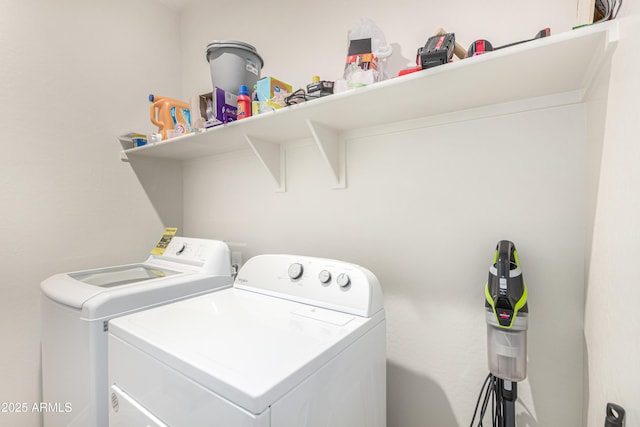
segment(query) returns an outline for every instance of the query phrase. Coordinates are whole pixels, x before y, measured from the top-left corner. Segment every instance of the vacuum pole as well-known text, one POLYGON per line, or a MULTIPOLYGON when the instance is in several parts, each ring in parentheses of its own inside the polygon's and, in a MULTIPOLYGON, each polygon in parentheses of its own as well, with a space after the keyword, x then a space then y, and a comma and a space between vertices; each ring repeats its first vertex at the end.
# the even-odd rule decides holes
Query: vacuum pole
POLYGON ((515 427, 515 403, 517 399, 517 383, 505 380, 502 380, 502 391, 501 389, 503 406, 504 427, 515 427))

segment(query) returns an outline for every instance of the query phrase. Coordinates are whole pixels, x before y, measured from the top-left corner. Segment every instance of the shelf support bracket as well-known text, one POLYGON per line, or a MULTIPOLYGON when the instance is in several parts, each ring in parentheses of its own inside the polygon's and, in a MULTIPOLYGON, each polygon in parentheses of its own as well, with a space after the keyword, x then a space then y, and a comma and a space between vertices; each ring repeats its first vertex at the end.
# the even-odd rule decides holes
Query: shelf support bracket
POLYGON ((286 192, 285 169, 285 148, 280 144, 262 140, 245 134, 244 137, 263 166, 274 180, 276 184, 276 192, 286 192))
POLYGON ((328 126, 310 120, 306 120, 308 126, 315 142, 318 147, 323 158, 329 169, 334 180, 334 189, 346 189, 346 164, 345 159, 346 153, 344 140, 338 131, 328 126))

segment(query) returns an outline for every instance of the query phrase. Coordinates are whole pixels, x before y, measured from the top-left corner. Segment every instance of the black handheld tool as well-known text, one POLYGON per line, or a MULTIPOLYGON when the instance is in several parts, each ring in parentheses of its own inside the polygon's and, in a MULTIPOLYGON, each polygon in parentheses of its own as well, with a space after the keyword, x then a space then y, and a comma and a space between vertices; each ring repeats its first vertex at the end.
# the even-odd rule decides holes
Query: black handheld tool
POLYGON ((485 318, 487 325, 487 342, 489 373, 481 389, 471 423, 473 427, 476 415, 480 416, 478 426, 482 426, 486 412, 490 409, 494 427, 516 427, 515 408, 517 397, 517 382, 526 379, 528 312, 528 290, 524 281, 517 251, 513 242, 501 239, 496 246, 492 263, 489 268, 488 280, 485 285, 485 318))
POLYGON ((487 327, 488 362, 491 373, 496 379, 496 389, 498 402, 502 403, 498 418, 503 422, 498 424, 505 427, 515 427, 515 403, 517 399, 517 382, 526 379, 526 358, 528 319, 527 288, 524 281, 517 252, 513 241, 503 240, 497 244, 487 283, 485 287, 485 304, 487 327))
POLYGON ((493 47, 489 41, 481 39, 476 41, 471 44, 467 52, 467 57, 475 56, 489 52, 520 44, 534 40, 550 36, 550 31, 549 27, 539 31, 534 38, 520 41, 497 47, 493 47))
POLYGON ((455 46, 455 33, 447 33, 445 34, 433 36, 428 39, 424 47, 419 48, 418 51, 419 65, 424 69, 430 68, 450 62, 452 58, 455 46))

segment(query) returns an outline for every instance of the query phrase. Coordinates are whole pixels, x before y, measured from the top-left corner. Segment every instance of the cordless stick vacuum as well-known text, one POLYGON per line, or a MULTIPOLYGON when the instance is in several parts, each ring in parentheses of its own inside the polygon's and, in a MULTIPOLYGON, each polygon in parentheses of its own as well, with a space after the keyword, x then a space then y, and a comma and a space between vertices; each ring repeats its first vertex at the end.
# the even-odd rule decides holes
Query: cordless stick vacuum
POLYGON ((524 282, 517 253, 514 243, 503 239, 497 245, 485 290, 486 299, 485 303, 486 313, 488 361, 491 385, 497 403, 493 417, 493 425, 500 427, 515 427, 515 402, 517 398, 517 382, 525 380, 527 372, 527 338, 526 334, 528 323, 527 288, 524 282))

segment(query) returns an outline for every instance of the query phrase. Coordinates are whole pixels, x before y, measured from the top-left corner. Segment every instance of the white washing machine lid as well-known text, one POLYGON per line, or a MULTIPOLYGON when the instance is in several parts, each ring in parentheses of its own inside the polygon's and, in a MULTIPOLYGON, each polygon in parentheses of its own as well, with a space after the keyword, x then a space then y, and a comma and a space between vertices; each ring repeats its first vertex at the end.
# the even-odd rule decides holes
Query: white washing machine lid
POLYGON ((194 273, 173 270, 143 263, 138 263, 84 271, 58 274, 48 278, 41 283, 41 290, 47 297, 56 302, 75 309, 83 309, 88 302, 103 295, 109 295, 113 297, 141 292, 148 292, 152 289, 157 289, 177 283, 181 283, 191 278, 194 273))
POLYGON ((70 277, 83 283, 105 288, 109 288, 119 286, 135 283, 143 282, 147 280, 162 278, 179 274, 179 272, 174 270, 157 266, 142 264, 132 264, 130 265, 118 266, 101 269, 84 271, 73 273, 69 273, 70 277))
POLYGON ((261 413, 273 403, 384 319, 383 309, 369 318, 353 315, 235 288, 230 288, 217 292, 115 319, 110 322, 110 333, 175 369, 199 384, 255 414, 261 413))
POLYGON ((93 319, 124 312, 135 307, 141 308, 159 301, 166 301, 192 294, 198 294, 208 290, 232 284, 229 248, 224 242, 213 240, 179 237, 173 237, 163 254, 149 256, 145 262, 52 275, 41 283, 41 291, 46 297, 55 302, 74 309, 83 311, 86 318, 93 319))

